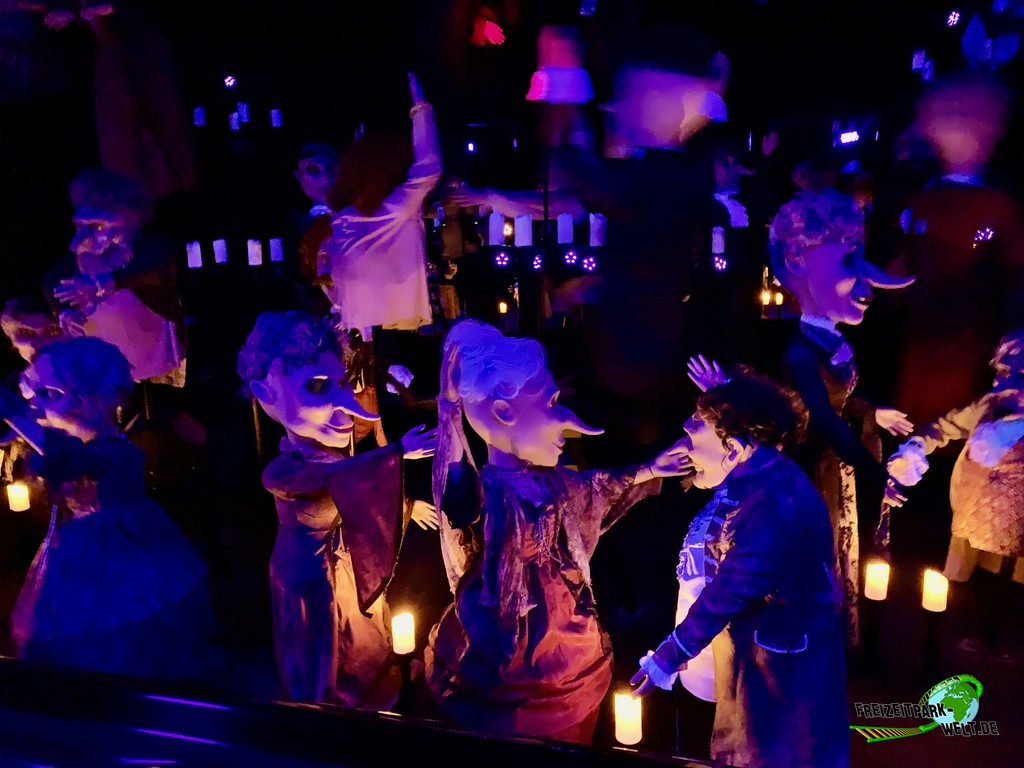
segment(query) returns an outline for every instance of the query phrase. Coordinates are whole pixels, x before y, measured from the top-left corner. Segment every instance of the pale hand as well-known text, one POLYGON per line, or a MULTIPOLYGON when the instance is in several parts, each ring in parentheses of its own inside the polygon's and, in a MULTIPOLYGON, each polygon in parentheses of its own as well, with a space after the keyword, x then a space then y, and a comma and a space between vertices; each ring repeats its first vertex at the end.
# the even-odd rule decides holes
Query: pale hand
POLYGON ((690 358, 688 365, 689 377, 702 392, 719 385, 727 383, 728 379, 717 361, 709 361, 702 355, 690 358))
POLYGON ((684 437, 656 457, 652 463, 648 466, 655 478, 686 475, 692 472, 692 461, 689 455, 690 446, 688 438, 684 437))
POLYGON ((911 443, 902 445, 899 450, 890 457, 886 465, 887 472, 903 486, 912 486, 917 484, 930 466, 923 450, 911 443))
POLYGON ((426 103, 426 96, 418 79, 412 72, 408 72, 408 77, 411 97, 414 105, 426 103))
POLYGON ((906 436, 912 433, 914 428, 913 423, 908 420, 907 414, 894 408, 884 407, 880 407, 876 409, 875 418, 877 425, 891 434, 897 436, 906 436))
POLYGON ((95 305, 98 295, 98 283, 87 275, 80 275, 74 277, 60 280, 60 285, 54 289, 54 295, 57 300, 78 310, 83 311, 95 305))
POLYGON ((419 425, 406 433, 401 439, 401 443, 403 451, 403 458, 410 460, 428 458, 434 455, 437 438, 437 428, 426 430, 425 425, 419 425))
POLYGON ((458 390, 460 379, 460 372, 459 345, 453 343, 446 353, 441 367, 439 400, 454 404, 460 400, 458 390))
POLYGON ((411 515, 411 519, 421 528, 425 530, 437 530, 439 527, 439 521, 435 506, 427 501, 417 499, 413 501, 411 515))
POLYGON ((883 503, 891 507, 902 507, 907 498, 897 486, 896 482, 890 477, 886 483, 883 499, 883 503))

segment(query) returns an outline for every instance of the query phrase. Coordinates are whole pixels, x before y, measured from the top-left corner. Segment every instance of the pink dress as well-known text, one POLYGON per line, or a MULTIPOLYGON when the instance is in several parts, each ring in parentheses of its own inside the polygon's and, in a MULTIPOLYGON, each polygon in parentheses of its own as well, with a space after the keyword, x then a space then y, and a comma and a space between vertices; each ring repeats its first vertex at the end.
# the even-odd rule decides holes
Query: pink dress
POLYGON ((455 599, 432 630, 424 656, 428 687, 443 709, 466 727, 503 734, 550 737, 585 722, 598 709, 611 684, 613 662, 610 640, 598 621, 588 566, 600 536, 637 501, 660 490, 660 481, 634 485, 635 471, 593 471, 578 473, 562 467, 503 470, 487 466, 481 472, 484 503, 483 514, 463 532, 461 551, 449 555, 446 562, 459 561, 462 575, 454 586, 455 599))
POLYGON ((400 443, 349 458, 341 452, 310 449, 283 439, 282 452, 263 473, 263 484, 274 496, 280 524, 269 564, 275 653, 279 675, 287 698, 298 701, 334 703, 376 710, 389 708, 396 702, 400 681, 400 669, 392 664, 390 618, 383 592, 393 573, 405 520, 400 443))

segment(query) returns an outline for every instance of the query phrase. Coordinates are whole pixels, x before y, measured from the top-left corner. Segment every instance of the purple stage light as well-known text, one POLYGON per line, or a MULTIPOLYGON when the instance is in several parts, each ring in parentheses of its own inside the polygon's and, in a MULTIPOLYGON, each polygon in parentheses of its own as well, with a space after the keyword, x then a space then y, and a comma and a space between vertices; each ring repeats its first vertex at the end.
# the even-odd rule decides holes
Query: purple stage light
POLYGON ((571 266, 576 264, 579 259, 577 252, 571 249, 565 252, 564 257, 564 261, 566 264, 571 266))
POLYGON ((597 261, 595 257, 587 255, 582 261, 581 265, 584 270, 588 272, 593 272, 597 267, 597 261))
POLYGON ((713 258, 713 265, 716 271, 722 272, 727 269, 728 263, 726 258, 720 255, 715 255, 713 258))
POLYGON ((496 266, 502 267, 506 267, 509 265, 510 259, 508 252, 504 251, 497 251, 494 256, 494 261, 496 266))
POLYGON ((228 88, 233 88, 237 83, 236 77, 229 75, 224 78, 224 85, 228 88))
POLYGON ((475 152, 475 145, 473 142, 469 142, 468 144, 467 142, 467 150, 470 154, 475 152))
POLYGON ((958 10, 954 10, 949 13, 946 21, 947 27, 953 27, 957 25, 960 19, 960 14, 958 10))
POLYGON ((543 257, 541 254, 537 254, 533 257, 532 264, 532 269, 540 271, 543 267, 543 257))
POLYGON ((860 139, 859 131, 853 130, 841 133, 839 137, 840 144, 849 144, 858 142, 860 139))

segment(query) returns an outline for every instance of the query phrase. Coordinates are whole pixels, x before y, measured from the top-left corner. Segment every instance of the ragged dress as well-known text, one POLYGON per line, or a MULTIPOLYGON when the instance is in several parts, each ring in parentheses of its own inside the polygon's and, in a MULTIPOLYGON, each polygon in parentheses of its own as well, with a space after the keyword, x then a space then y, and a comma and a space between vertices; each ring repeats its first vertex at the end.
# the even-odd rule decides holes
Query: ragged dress
POLYGON ((451 549, 446 555, 455 598, 432 630, 425 653, 427 685, 443 709, 466 727, 500 734, 545 737, 589 743, 598 710, 612 680, 613 658, 609 638, 598 620, 588 565, 601 535, 639 500, 660 490, 660 480, 635 485, 636 470, 576 472, 563 467, 526 466, 511 471, 486 465, 481 471, 483 508, 464 530, 452 530, 446 508, 443 542, 451 549))

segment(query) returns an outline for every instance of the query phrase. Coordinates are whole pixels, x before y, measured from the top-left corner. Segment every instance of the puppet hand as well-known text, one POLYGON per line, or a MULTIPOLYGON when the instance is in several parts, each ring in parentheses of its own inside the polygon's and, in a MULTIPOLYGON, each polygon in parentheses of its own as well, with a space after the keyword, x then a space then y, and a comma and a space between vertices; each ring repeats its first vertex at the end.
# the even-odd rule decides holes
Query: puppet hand
POLYGON ((917 440, 913 439, 903 444, 892 456, 887 463, 886 468, 892 478, 904 486, 912 486, 920 482, 923 475, 929 468, 929 464, 924 449, 917 440))
POLYGON ((425 94, 417 77, 412 72, 408 72, 408 78, 411 98, 414 105, 425 104, 426 100, 425 94))
POLYGON ((719 385, 727 383, 729 379, 725 374, 717 361, 710 362, 702 355, 690 358, 688 365, 689 372, 688 376, 698 387, 702 392, 719 385))
POLYGON ((54 296, 59 301, 81 311, 85 311, 94 305, 99 297, 100 290, 98 282, 88 275, 80 274, 70 278, 62 279, 59 284, 54 290, 54 296))
POLYGON ((427 501, 417 499, 412 502, 411 520, 424 530, 430 529, 436 531, 439 527, 439 518, 435 506, 427 501))
POLYGON ((900 436, 905 436, 912 433, 914 426, 907 418, 907 414, 894 408, 884 407, 878 407, 875 413, 875 419, 878 426, 893 435, 900 436))
POLYGON ((654 478, 686 475, 693 473, 692 461, 689 455, 691 445, 688 437, 683 437, 669 448, 657 456, 649 466, 654 478))
POLYGON ((433 456, 435 451, 437 436, 437 428, 425 431, 425 425, 419 425, 406 433, 401 439, 401 443, 403 451, 403 458, 410 460, 426 458, 433 456))
POLYGON ((649 694, 656 688, 671 690, 679 671, 686 668, 686 662, 682 661, 670 670, 668 665, 673 663, 667 659, 659 659, 657 651, 649 652, 639 660, 639 669, 630 680, 631 685, 639 685, 633 692, 634 698, 641 698, 649 694))
POLYGON ((883 499, 883 503, 891 507, 902 507, 907 498, 902 491, 902 487, 891 476, 886 483, 883 499))

